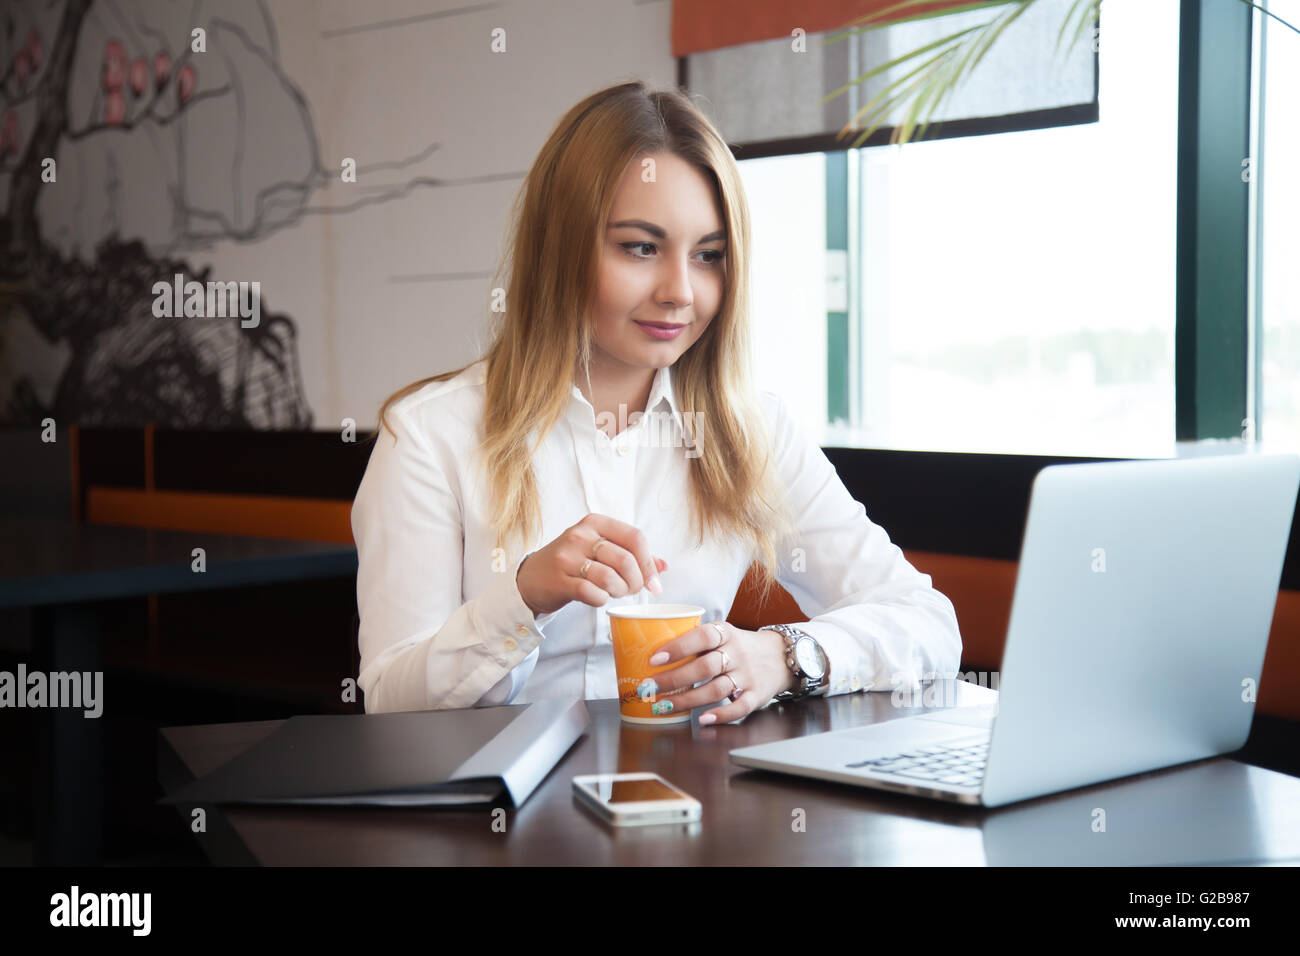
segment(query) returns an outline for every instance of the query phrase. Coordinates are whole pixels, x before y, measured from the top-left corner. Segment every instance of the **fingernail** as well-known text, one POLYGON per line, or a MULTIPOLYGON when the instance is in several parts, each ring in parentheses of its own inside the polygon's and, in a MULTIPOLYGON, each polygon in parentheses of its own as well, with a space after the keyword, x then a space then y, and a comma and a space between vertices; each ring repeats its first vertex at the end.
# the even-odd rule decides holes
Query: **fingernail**
POLYGON ((712 724, 717 720, 716 715, 710 713, 701 716, 699 719, 699 724, 702 725, 712 724))
POLYGON ((673 709, 673 705, 672 701, 660 701, 652 704, 652 715, 659 715, 671 712, 673 709))
POLYGON ((649 666, 658 666, 667 662, 670 656, 668 652, 661 651, 652 656, 649 661, 649 666))
POLYGON ((659 577, 655 575, 649 579, 649 586, 652 592, 657 595, 661 595, 663 589, 659 577))

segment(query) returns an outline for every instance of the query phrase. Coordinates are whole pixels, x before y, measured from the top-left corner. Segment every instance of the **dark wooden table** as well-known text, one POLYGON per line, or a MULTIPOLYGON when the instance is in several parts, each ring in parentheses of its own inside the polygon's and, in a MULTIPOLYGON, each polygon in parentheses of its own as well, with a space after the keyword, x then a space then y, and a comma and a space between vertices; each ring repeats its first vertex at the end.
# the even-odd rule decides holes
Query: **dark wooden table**
MULTIPOLYGON (((993 810, 970 808, 742 768, 728 759, 730 748, 860 725, 921 712, 892 706, 889 693, 860 693, 770 707, 733 726, 646 728, 621 723, 614 700, 587 701, 592 724, 521 808, 506 811, 506 832, 494 832, 488 810, 358 808, 206 807, 206 832, 196 834, 213 863, 225 865, 1128 865, 1300 861, 1300 779, 1219 757, 993 810), (581 808, 571 796, 574 775, 608 771, 654 771, 698 798, 704 809, 698 824, 610 828, 581 808), (1105 831, 1094 831, 1098 808, 1105 812, 1105 831)), ((281 720, 168 728, 159 732, 159 775, 166 792, 213 769, 272 733, 281 720)), ((954 696, 938 698, 962 706, 987 704, 996 692, 953 681, 954 696)))
MULTIPOLYGON (((101 642, 104 638, 95 602, 146 595, 353 575, 358 562, 352 545, 94 525, 64 519, 0 516, 0 607, 32 607, 33 646, 27 672, 101 672, 101 642), (194 571, 196 547, 204 550, 205 571, 194 571)), ((80 709, 42 710, 42 765, 38 774, 35 860, 37 864, 97 863, 102 849, 103 766, 101 718, 86 718, 80 709)), ((112 713, 113 687, 103 687, 104 717, 112 713)))

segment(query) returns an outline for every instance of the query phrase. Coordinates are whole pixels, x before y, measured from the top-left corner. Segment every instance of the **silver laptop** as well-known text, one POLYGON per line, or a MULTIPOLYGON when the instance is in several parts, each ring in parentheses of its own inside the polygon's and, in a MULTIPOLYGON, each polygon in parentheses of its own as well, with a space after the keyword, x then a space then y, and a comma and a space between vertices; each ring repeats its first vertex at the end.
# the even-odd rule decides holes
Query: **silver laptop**
POLYGON ((1244 453, 1224 456, 1047 466, 1034 478, 995 708, 960 708, 731 750, 731 760, 740 765, 963 803, 993 807, 1240 749, 1248 735, 1300 482, 1300 455, 1244 453))

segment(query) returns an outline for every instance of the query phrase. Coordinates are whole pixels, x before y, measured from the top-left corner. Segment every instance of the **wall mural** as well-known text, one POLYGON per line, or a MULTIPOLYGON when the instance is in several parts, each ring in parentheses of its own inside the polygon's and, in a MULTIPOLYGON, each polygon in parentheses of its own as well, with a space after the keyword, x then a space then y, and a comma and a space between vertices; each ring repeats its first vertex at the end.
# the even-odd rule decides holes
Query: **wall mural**
MULTIPOLYGON (((298 321, 262 300, 258 283, 217 283, 201 253, 218 242, 252 242, 315 214, 338 214, 439 182, 425 178, 395 185, 341 209, 311 205, 312 196, 340 172, 321 163, 309 104, 281 67, 275 25, 264 3, 253 0, 174 2, 163 0, 9 0, 0 14, 0 260, 0 424, 35 424, 47 416, 84 425, 278 429, 311 427, 313 416, 304 396, 298 362, 298 321)), ((394 169, 426 158, 436 145, 407 160, 377 164, 394 169)))

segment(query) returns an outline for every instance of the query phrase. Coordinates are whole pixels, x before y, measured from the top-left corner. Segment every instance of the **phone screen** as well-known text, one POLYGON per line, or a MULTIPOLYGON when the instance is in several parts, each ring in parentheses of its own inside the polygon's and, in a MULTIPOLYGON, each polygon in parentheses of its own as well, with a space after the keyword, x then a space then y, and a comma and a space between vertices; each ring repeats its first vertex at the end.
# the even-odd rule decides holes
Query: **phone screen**
POLYGON ((681 800, 685 795, 656 779, 641 779, 637 780, 610 780, 597 782, 593 788, 603 800, 613 804, 634 802, 674 800, 681 800))

